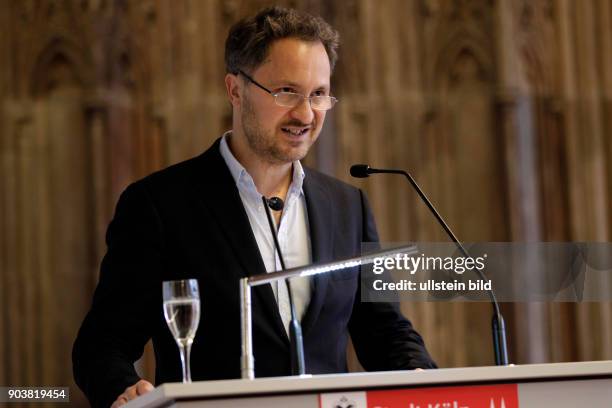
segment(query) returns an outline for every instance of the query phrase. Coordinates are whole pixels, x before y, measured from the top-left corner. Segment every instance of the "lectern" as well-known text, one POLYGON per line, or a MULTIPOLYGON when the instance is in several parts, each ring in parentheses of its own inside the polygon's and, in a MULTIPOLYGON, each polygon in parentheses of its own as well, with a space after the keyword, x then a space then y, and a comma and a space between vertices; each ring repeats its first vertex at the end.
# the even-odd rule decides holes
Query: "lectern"
POLYGON ((592 407, 612 407, 612 361, 590 362, 440 369, 419 372, 407 371, 321 375, 302 377, 285 377, 196 382, 190 384, 174 383, 160 385, 154 391, 130 402, 125 408, 187 407, 246 408, 464 408, 519 408, 552 407, 559 408, 592 407))

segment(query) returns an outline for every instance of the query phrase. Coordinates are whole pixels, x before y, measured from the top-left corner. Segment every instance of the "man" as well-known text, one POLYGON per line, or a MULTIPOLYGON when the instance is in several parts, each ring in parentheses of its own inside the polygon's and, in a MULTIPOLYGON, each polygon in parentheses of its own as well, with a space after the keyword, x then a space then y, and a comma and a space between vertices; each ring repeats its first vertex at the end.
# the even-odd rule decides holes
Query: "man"
MULTIPOLYGON (((336 101, 330 94, 330 77, 336 58, 338 35, 324 20, 284 8, 270 8, 233 26, 226 41, 226 88, 233 111, 233 128, 200 156, 161 171, 129 186, 120 198, 107 234, 108 251, 102 263, 100 279, 93 303, 76 340, 73 353, 75 378, 94 406, 118 406, 153 388, 151 384, 137 376, 133 364, 142 354, 145 343, 152 337, 156 356, 156 383, 181 381, 180 355, 162 314, 161 283, 165 280, 197 278, 200 286, 202 316, 191 354, 193 380, 240 378, 240 335, 238 285, 240 277, 277 270, 279 265, 260 196, 282 198, 285 208, 274 213, 283 254, 289 267, 358 255, 361 242, 379 239, 363 192, 299 164, 319 135, 326 113, 336 101)), ((291 282, 304 335, 306 371, 312 374, 346 372, 346 344, 350 333, 360 361, 367 370, 435 368, 419 336, 394 305, 383 303, 360 303, 358 271, 350 270, 291 282)), ((253 293, 253 336, 257 377, 290 375, 290 351, 286 315, 278 310, 287 297, 285 284, 255 287, 253 293)))

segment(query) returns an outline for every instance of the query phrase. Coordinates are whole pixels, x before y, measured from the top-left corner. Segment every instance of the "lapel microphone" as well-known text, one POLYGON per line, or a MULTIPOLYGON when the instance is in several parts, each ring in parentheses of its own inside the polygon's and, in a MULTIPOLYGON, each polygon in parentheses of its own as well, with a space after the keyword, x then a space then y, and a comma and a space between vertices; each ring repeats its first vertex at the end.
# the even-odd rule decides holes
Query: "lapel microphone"
MULTIPOLYGON (((291 318, 289 325, 289 335, 291 346, 291 367, 292 375, 305 375, 305 365, 303 341, 301 326, 297 316, 290 280, 286 279, 286 283, 290 308, 291 318)), ((279 243, 274 223, 271 214, 270 209, 277 211, 281 211, 284 207, 284 203, 282 199, 278 197, 272 197, 269 199, 262 195, 262 200, 270 229, 283 271, 286 267, 279 243)))
POLYGON ((274 211, 282 211, 284 207, 284 203, 282 199, 279 197, 274 196, 268 199, 265 199, 267 203, 268 207, 274 211))
MULTIPOLYGON (((411 175, 406 171, 399 169, 375 169, 366 164, 357 164, 350 167, 350 175, 357 178, 365 178, 372 174, 382 173, 391 174, 399 174, 406 177, 421 199, 426 205, 447 234, 454 243, 464 257, 469 258, 469 254, 433 205, 411 175)), ((493 309, 492 327, 493 345, 496 365, 508 365, 508 357, 507 344, 504 320, 500 310, 499 304, 492 289, 486 291, 488 292, 493 309)), ((472 268, 471 270, 476 272, 481 279, 486 280, 484 273, 479 269, 472 268)))

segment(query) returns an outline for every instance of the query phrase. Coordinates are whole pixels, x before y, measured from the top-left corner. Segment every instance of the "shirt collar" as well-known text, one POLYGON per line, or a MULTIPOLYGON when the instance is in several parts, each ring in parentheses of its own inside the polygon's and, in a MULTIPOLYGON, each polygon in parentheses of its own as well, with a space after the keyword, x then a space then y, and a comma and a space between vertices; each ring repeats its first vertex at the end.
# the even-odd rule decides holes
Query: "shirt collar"
POLYGON ((220 153, 229 169, 234 181, 238 184, 243 177, 249 173, 246 170, 235 157, 231 151, 227 142, 227 138, 231 135, 231 130, 224 133, 220 142, 220 153))
MULTIPOLYGON (((239 186, 243 183, 251 184, 255 188, 252 178, 248 172, 236 158, 231 151, 227 142, 227 138, 231 136, 232 132, 231 130, 224 133, 220 142, 220 153, 229 169, 232 176, 236 184, 239 186)), ((292 194, 302 194, 303 182, 305 177, 305 173, 300 161, 297 160, 293 162, 292 170, 293 168, 292 180, 288 192, 288 196, 292 194)))
POLYGON ((305 173, 302 166, 300 161, 296 159, 293 163, 292 169, 293 167, 292 181, 289 187, 290 194, 292 190, 296 193, 301 193, 303 186, 303 181, 305 177, 305 173))

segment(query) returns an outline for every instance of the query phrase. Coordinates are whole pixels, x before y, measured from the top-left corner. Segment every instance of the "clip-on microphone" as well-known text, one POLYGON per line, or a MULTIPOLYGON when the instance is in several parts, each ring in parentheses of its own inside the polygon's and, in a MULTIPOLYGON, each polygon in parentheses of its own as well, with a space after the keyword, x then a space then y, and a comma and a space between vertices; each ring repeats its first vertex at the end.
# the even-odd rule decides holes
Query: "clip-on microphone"
MULTIPOLYGON (((289 333, 290 341, 292 346, 291 351, 291 369, 293 375, 305 375, 304 350, 302 332, 300 323, 297 317, 290 281, 286 280, 287 289, 291 314, 291 320, 289 326, 289 333)), ((268 222, 281 265, 282 270, 286 269, 284 259, 279 244, 275 226, 269 209, 276 211, 281 211, 284 207, 284 203, 282 199, 278 197, 271 197, 269 200, 262 196, 262 201, 264 205, 268 222)))

